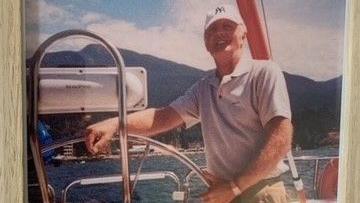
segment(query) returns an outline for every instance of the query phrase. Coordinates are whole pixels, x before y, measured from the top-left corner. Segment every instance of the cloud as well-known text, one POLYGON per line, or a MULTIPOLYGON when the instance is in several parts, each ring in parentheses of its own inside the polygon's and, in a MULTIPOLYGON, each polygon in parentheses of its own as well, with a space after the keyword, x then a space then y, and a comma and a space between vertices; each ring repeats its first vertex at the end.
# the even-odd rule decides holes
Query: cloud
MULTIPOLYGON (((341 13, 336 15, 332 15, 332 22, 322 22, 323 18, 329 17, 339 5, 335 8, 331 7, 327 10, 322 10, 322 13, 316 13, 311 6, 299 8, 297 4, 285 3, 275 10, 274 7, 268 9, 274 9, 279 16, 272 16, 268 21, 271 40, 274 58, 281 66, 283 70, 290 73, 302 75, 317 80, 327 80, 342 74, 343 34, 343 26, 337 27, 342 21, 341 13), (287 7, 297 8, 296 15, 288 10, 287 7), (290 18, 279 15, 279 13, 287 13, 290 18), (301 12, 308 13, 308 16, 301 15, 301 12)), ((208 10, 219 4, 219 1, 210 1, 205 5, 200 1, 192 1, 182 2, 176 1, 173 5, 171 13, 174 14, 172 22, 161 27, 153 27, 146 29, 141 29, 132 24, 122 21, 113 21, 106 23, 90 24, 88 28, 102 34, 112 40, 118 46, 153 55, 189 65, 205 70, 214 67, 213 60, 205 50, 202 39, 204 18, 208 10)), ((323 1, 318 3, 317 8, 326 8, 327 3, 323 1)), ((230 0, 226 3, 231 4, 230 0)))
MULTIPOLYGON (((63 9, 41 0, 41 11, 45 11, 47 7, 54 11, 54 15, 57 19, 47 18, 50 14, 47 12, 40 14, 46 19, 46 24, 59 24, 59 21, 73 21, 77 20, 79 24, 85 26, 86 29, 96 32, 113 42, 117 47, 133 50, 142 53, 150 54, 162 58, 185 64, 206 70, 214 67, 213 61, 209 54, 207 53, 203 43, 203 25, 206 12, 211 8, 219 4, 220 1, 213 1, 205 6, 201 6, 203 1, 176 2, 172 5, 171 12, 173 21, 160 27, 139 28, 135 24, 117 19, 113 19, 106 15, 94 12, 88 12, 80 11, 80 16, 75 16, 63 9)), ((33 43, 28 49, 28 53, 33 52, 36 43, 33 43)), ((76 46, 83 47, 84 42, 77 42, 72 48, 74 50, 76 46)), ((70 43, 64 43, 63 46, 57 48, 58 50, 69 47, 70 43)), ((36 41, 42 42, 41 39, 36 41)))
POLYGON ((336 0, 320 0, 313 2, 293 1, 280 4, 273 0, 268 0, 265 5, 267 9, 267 17, 274 59, 281 65, 284 70, 288 72, 305 76, 317 80, 325 80, 333 78, 342 74, 342 67, 343 49, 345 6, 344 2, 336 0))
POLYGON ((190 1, 174 1, 171 13, 174 15, 175 21, 176 26, 183 28, 188 31, 191 31, 202 35, 204 25, 205 17, 208 11, 212 9, 221 4, 228 4, 236 6, 236 2, 231 0, 224 0, 220 1, 220 0, 207 1, 205 5, 203 0, 194 0, 190 1))
POLYGON ((28 58, 32 56, 41 43, 47 39, 47 38, 51 36, 48 34, 43 34, 45 33, 40 34, 39 32, 29 31, 26 34, 25 40, 26 44, 26 58, 28 58))
POLYGON ((326 27, 314 29, 312 26, 294 26, 292 23, 285 20, 280 20, 274 22, 270 29, 273 54, 274 60, 275 60, 282 65, 282 69, 288 72, 306 76, 318 80, 326 80, 341 75, 342 71, 343 37, 343 33, 340 29, 324 28, 326 27))
MULTIPOLYGON (((235 1, 209 1, 205 4, 202 0, 184 1, 175 1, 170 4, 169 12, 172 16, 162 20, 161 26, 143 26, 98 12, 78 9, 76 14, 68 11, 66 6, 60 8, 43 0, 39 0, 41 11, 41 15, 43 19, 40 23, 42 27, 51 26, 48 32, 41 31, 41 38, 60 31, 60 27, 68 29, 73 28, 84 28, 100 34, 112 42, 118 47, 128 49, 185 64, 205 70, 215 67, 213 61, 205 49, 203 41, 203 25, 206 12, 220 3, 235 4, 235 1)), ((316 80, 326 80, 341 74, 341 68, 343 32, 341 24, 343 15, 335 13, 336 9, 344 9, 338 2, 335 7, 327 5, 325 1, 320 1, 321 5, 300 7, 296 4, 289 2, 278 5, 269 1, 268 21, 274 58, 282 67, 285 71, 306 76, 316 80), (331 22, 323 22, 323 18, 331 18, 331 22), (320 14, 312 8, 322 9, 320 14), (304 16, 302 12, 309 14, 304 16)), ((30 41, 28 48, 28 54, 34 49, 36 42, 30 41)), ((72 49, 84 46, 84 41, 76 41, 72 49)), ((30 24, 36 22, 35 17, 31 15, 26 22, 30 24)), ((70 43, 66 42, 58 48, 70 47, 70 43)), ((36 30, 33 31, 28 38, 35 36, 36 30)), ((27 4, 32 1, 27 0, 27 4)))
POLYGON ((81 18, 81 22, 84 24, 96 23, 100 22, 104 20, 109 20, 109 16, 108 18, 106 15, 93 12, 88 12, 84 14, 81 18))
POLYGON ((63 8, 56 6, 43 0, 26 0, 25 4, 27 13, 26 11, 25 13, 26 25, 29 26, 28 29, 31 29, 31 25, 35 28, 32 29, 39 29, 39 27, 50 25, 65 24, 70 25, 77 24, 75 20, 74 14, 68 11, 63 8))
POLYGON ((193 32, 187 32, 180 28, 172 26, 160 27, 151 27, 147 29, 139 29, 133 24, 123 21, 113 20, 111 21, 88 25, 87 29, 96 32, 107 38, 117 46, 123 48, 137 51, 137 52, 149 54, 159 57, 200 68, 208 69, 213 67, 212 60, 205 50, 202 37, 193 32))
POLYGON ((31 57, 40 44, 53 34, 59 31, 73 27, 77 27, 82 26, 80 22, 76 20, 76 18, 74 14, 60 7, 42 0, 25 0, 25 27, 26 35, 25 39, 26 43, 26 58, 31 57))
POLYGON ((169 13, 172 15, 167 23, 160 27, 139 28, 134 24, 125 21, 117 20, 110 20, 87 25, 87 29, 99 33, 112 41, 116 45, 122 48, 130 49, 141 53, 145 53, 188 65, 205 70, 211 69, 215 67, 213 60, 206 50, 204 45, 203 36, 203 31, 205 16, 208 11, 221 3, 234 4, 234 1, 226 0, 228 1, 209 1, 205 5, 203 1, 198 0, 194 1, 174 1, 171 6, 169 13))

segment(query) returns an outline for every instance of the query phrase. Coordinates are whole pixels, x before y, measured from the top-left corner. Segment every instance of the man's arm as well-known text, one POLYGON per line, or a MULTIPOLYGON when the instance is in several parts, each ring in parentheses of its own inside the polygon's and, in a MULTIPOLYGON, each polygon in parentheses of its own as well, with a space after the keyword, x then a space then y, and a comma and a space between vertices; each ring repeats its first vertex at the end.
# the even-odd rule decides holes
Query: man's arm
MULTIPOLYGON (((257 158, 253 160, 240 176, 233 181, 234 184, 239 187, 240 191, 244 191, 261 180, 267 177, 270 172, 274 170, 279 161, 285 157, 287 152, 291 149, 292 135, 293 130, 292 125, 289 119, 282 117, 277 116, 271 119, 265 126, 265 135, 267 138, 263 148, 257 158)), ((208 192, 202 196, 203 201, 209 203, 228 202, 232 201, 235 196, 230 182, 226 182, 210 187, 208 192)))
POLYGON ((265 126, 265 135, 267 139, 263 148, 260 152, 259 156, 252 162, 249 165, 239 177, 234 180, 234 183, 243 191, 247 189, 261 180, 267 177, 270 172, 274 170, 279 161, 285 157, 287 153, 291 150, 292 136, 293 130, 292 125, 290 120, 286 118, 277 116, 271 119, 265 126))
MULTIPOLYGON (((182 119, 178 113, 172 108, 168 106, 168 107, 156 109, 152 108, 130 114, 127 119, 128 132, 134 134, 145 136, 153 136, 173 129, 179 127, 184 124, 182 119)), ((91 153, 95 154, 99 152, 104 153, 108 151, 109 142, 113 136, 117 131, 118 127, 118 117, 114 117, 94 124, 87 128, 86 137, 86 141, 85 141, 87 148, 91 153)))
POLYGON ((134 134, 145 136, 152 136, 169 131, 175 128, 179 127, 184 124, 183 120, 177 112, 171 107, 167 106, 168 107, 157 109, 153 108, 138 112, 136 112, 128 116, 128 132, 134 134))

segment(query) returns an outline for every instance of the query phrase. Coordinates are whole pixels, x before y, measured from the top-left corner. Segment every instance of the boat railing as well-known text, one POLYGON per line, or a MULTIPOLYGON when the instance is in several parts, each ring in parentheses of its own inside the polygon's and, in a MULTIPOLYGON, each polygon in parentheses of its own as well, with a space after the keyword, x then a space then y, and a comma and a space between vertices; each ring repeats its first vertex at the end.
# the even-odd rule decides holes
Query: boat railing
MULTIPOLYGON (((318 189, 317 186, 318 188, 320 169, 320 161, 329 161, 334 159, 338 159, 338 156, 297 156, 299 157, 294 157, 294 161, 296 162, 301 161, 313 161, 315 165, 314 167, 314 171, 312 190, 315 191, 315 198, 318 198, 318 192, 317 194, 318 189)), ((287 160, 285 159, 284 161, 286 162, 287 160)))
MULTIPOLYGON (((202 169, 198 166, 186 156, 170 145, 165 144, 150 138, 144 137, 138 135, 128 134, 128 140, 129 142, 145 144, 147 149, 151 147, 157 150, 162 152, 162 154, 166 154, 171 156, 178 160, 182 163, 189 168, 193 175, 197 175, 204 184, 205 186, 209 186, 209 182, 206 178, 202 169)), ((133 194, 135 187, 137 181, 148 180, 152 180, 165 178, 165 176, 171 176, 175 181, 178 185, 178 191, 173 192, 173 200, 179 201, 186 202, 188 197, 186 192, 187 188, 185 183, 182 190, 179 179, 173 172, 167 171, 163 171, 152 173, 145 173, 141 172, 142 163, 147 155, 149 150, 145 150, 141 161, 136 173, 130 176, 130 180, 133 181, 132 194, 133 194)), ((108 176, 93 178, 86 178, 74 181, 67 186, 63 191, 62 198, 62 202, 66 202, 68 190, 75 185, 84 185, 101 184, 105 184, 117 182, 122 182, 122 175, 116 175, 114 176, 108 176)), ((41 149, 41 152, 44 153, 67 145, 72 144, 80 143, 85 141, 85 137, 81 137, 70 140, 54 143, 41 149)), ((112 140, 116 140, 119 138, 115 138, 112 140)))
MULTIPOLYGON (((171 176, 178 185, 178 190, 173 193, 173 198, 179 200, 186 202, 190 196, 191 190, 191 180, 196 174, 203 181, 206 186, 210 186, 208 180, 205 178, 203 170, 206 166, 198 166, 194 163, 186 156, 173 147, 149 138, 137 135, 129 134, 129 141, 132 142, 146 145, 145 151, 136 173, 130 176, 131 182, 132 180, 135 186, 135 181, 152 180, 165 178, 165 176, 171 176), (187 166, 190 170, 184 178, 182 188, 179 179, 172 171, 162 171, 150 173, 149 172, 145 173, 141 172, 142 162, 148 154, 150 146, 162 152, 162 154, 168 154, 177 159, 187 166)), ((64 190, 62 199, 65 203, 67 191, 73 186, 77 184, 83 185, 90 184, 103 184, 117 182, 121 182, 123 177, 119 175, 109 176, 94 178, 86 178, 75 181, 68 185, 64 190)), ((305 161, 314 161, 314 173, 312 190, 316 191, 317 189, 318 180, 320 168, 320 161, 327 161, 338 158, 338 156, 298 156, 293 158, 296 162, 305 161)), ((53 144, 43 148, 40 152, 45 153, 49 151, 69 144, 73 144, 81 142, 84 142, 84 138, 80 137, 67 141, 53 144)), ((101 158, 106 160, 106 156, 101 158)), ((315 198, 317 198, 317 194, 315 192, 315 198)), ((289 160, 285 159, 283 160, 286 162, 289 160)), ((117 141, 117 138, 113 139, 117 141)))
MULTIPOLYGON (((84 186, 98 185, 105 184, 119 183, 123 181, 123 179, 122 175, 118 175, 102 176, 100 177, 84 178, 76 180, 67 185, 63 191, 62 192, 62 196, 61 201, 62 203, 66 203, 67 201, 68 193, 70 189, 77 185, 84 186)), ((174 172, 170 171, 161 171, 157 172, 148 172, 140 174, 137 178, 137 176, 137 174, 131 174, 129 179, 133 182, 136 178, 140 181, 155 180, 161 180, 166 178, 167 177, 171 178, 176 184, 177 186, 177 191, 173 192, 173 199, 178 201, 183 200, 184 196, 182 191, 181 190, 181 184, 180 180, 176 174, 174 172)))
MULTIPOLYGON (((142 143, 144 143, 151 146, 164 154, 168 154, 172 156, 178 160, 186 166, 192 171, 199 176, 199 178, 203 181, 206 186, 209 186, 209 182, 205 177, 204 172, 192 161, 186 156, 170 145, 165 144, 150 138, 132 134, 128 134, 129 142, 142 143)), ((54 143, 41 149, 41 152, 44 153, 64 146, 69 144, 73 144, 82 142, 86 141, 84 137, 80 137, 74 139, 62 142, 56 143, 54 143)))

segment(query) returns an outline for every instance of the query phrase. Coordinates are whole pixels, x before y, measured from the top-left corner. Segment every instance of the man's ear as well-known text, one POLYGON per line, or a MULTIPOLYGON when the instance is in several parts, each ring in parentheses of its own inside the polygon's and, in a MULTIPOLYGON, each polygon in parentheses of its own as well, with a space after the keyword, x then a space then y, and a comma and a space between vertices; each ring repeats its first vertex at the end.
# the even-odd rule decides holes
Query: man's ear
POLYGON ((238 37, 241 38, 241 45, 240 45, 242 49, 246 44, 247 42, 246 37, 247 39, 246 32, 244 32, 238 37))
POLYGON ((247 32, 244 32, 242 36, 241 35, 243 41, 244 40, 247 38, 247 32))

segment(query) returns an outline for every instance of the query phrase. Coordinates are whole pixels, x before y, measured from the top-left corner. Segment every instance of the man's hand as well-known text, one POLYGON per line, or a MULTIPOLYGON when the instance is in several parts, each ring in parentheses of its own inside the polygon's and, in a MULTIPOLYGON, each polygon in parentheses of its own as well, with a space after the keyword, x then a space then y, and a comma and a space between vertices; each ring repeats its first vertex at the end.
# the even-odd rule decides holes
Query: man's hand
POLYGON ((102 153, 109 153, 111 149, 110 148, 110 142, 113 136, 117 131, 117 118, 111 118, 113 119, 108 119, 98 123, 96 123, 88 127, 87 128, 85 135, 85 143, 87 148, 89 152, 93 154, 102 153))
POLYGON ((207 203, 228 203, 232 201, 235 197, 235 196, 232 190, 231 186, 229 182, 222 182, 224 183, 217 184, 209 188, 208 192, 204 193, 202 196, 202 202, 207 203))

